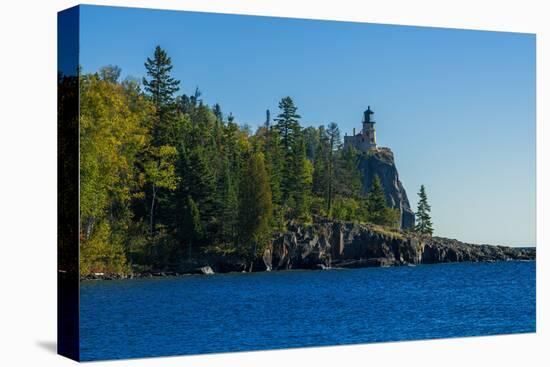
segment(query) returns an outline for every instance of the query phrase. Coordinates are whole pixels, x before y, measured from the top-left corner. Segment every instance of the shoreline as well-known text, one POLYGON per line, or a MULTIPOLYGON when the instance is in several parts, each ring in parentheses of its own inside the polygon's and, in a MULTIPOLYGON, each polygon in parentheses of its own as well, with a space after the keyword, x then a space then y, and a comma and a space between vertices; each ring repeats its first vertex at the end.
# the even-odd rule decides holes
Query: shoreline
POLYGON ((143 267, 144 264, 135 263, 129 266, 129 274, 98 272, 79 276, 79 280, 109 280, 181 276, 199 274, 213 274, 291 270, 320 270, 375 267, 414 266, 424 264, 471 262, 487 262, 525 260, 536 260, 536 247, 512 247, 495 245, 466 243, 459 240, 436 236, 432 237, 420 236, 414 233, 368 224, 328 220, 324 219, 309 225, 290 223, 285 232, 276 233, 264 249, 255 255, 255 259, 252 263, 240 254, 227 254, 215 248, 204 248, 188 260, 181 259, 172 266, 163 268, 143 267))
POLYGON ((446 265, 466 263, 475 264, 487 264, 507 262, 536 262, 536 257, 532 259, 518 259, 496 260, 470 261, 463 261, 416 264, 400 264, 377 266, 367 266, 345 267, 338 266, 314 269, 302 268, 296 268, 277 270, 264 270, 248 272, 249 271, 233 271, 221 272, 203 273, 198 271, 194 272, 157 271, 144 272, 127 275, 113 274, 109 275, 97 273, 93 275, 81 276, 79 282, 107 281, 116 280, 156 279, 173 278, 181 278, 189 276, 205 276, 227 274, 244 274, 263 273, 295 271, 302 271, 306 272, 315 271, 330 271, 349 270, 367 268, 385 268, 414 267, 428 265, 446 265))

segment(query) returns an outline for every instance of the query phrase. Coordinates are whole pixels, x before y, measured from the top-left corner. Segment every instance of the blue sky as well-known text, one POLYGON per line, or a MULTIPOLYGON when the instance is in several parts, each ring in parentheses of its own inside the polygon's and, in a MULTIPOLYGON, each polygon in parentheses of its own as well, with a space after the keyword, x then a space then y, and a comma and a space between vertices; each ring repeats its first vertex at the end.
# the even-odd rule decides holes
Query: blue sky
POLYGON ((418 186, 426 184, 436 234, 472 242, 520 246, 535 245, 535 35, 512 33, 261 17, 106 7, 84 6, 81 12, 80 59, 84 72, 93 72, 108 64, 118 65, 126 76, 142 77, 145 73, 143 64, 158 43, 172 58, 174 76, 181 80, 181 92, 191 94, 198 85, 207 104, 220 103, 225 113, 232 112, 238 121, 255 127, 264 120, 267 107, 276 115, 278 101, 287 94, 294 99, 305 126, 337 122, 343 135, 361 127, 362 112, 369 104, 375 113, 378 143, 393 150, 400 176, 412 205, 416 209, 418 186))

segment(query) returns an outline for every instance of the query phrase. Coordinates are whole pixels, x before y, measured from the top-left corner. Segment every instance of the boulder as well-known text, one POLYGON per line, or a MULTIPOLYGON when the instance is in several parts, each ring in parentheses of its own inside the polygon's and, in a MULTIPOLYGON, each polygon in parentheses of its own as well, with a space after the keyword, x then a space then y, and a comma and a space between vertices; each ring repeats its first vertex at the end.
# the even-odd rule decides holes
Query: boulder
POLYGON ((204 266, 200 268, 199 267, 198 271, 200 274, 209 275, 214 274, 214 273, 213 269, 209 266, 204 266))

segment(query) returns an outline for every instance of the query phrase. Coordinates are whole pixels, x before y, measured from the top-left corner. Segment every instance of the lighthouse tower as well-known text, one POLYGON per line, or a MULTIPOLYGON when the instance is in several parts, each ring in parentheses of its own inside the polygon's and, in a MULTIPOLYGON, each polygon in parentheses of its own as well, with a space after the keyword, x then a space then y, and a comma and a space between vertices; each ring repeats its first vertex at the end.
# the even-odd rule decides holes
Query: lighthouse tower
POLYGON ((352 136, 344 136, 344 147, 352 146, 359 151, 363 152, 367 152, 372 149, 377 149, 376 139, 375 122, 372 118, 372 116, 374 113, 368 105, 368 109, 364 113, 362 124, 362 129, 359 134, 355 134, 355 128, 352 136))
POLYGON ((375 121, 370 117, 375 113, 370 109, 369 105, 368 108, 364 113, 363 128, 362 133, 365 139, 365 141, 369 147, 376 147, 376 134, 374 125, 375 121))

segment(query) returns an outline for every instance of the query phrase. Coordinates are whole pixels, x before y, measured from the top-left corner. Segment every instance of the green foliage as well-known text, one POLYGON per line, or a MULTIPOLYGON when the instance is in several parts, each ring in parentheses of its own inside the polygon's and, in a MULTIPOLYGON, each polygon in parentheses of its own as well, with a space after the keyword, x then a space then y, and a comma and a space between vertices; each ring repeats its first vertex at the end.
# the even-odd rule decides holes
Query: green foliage
POLYGON ((313 194, 321 198, 323 202, 323 205, 327 206, 328 191, 329 183, 329 159, 330 155, 329 153, 330 147, 327 138, 325 127, 322 124, 318 129, 318 142, 314 156, 314 172, 312 180, 312 190, 313 194))
POLYGON ((80 118, 80 195, 81 249, 82 272, 123 272, 125 263, 123 247, 127 228, 132 219, 131 201, 143 195, 143 189, 138 168, 139 156, 146 148, 149 138, 147 126, 150 114, 155 110, 149 102, 132 89, 93 74, 81 77, 80 118))
POLYGON ((357 222, 361 222, 364 216, 361 207, 360 202, 352 198, 342 197, 338 196, 335 200, 331 212, 331 216, 333 219, 347 221, 357 222))
POLYGON ((154 52, 153 58, 147 58, 145 65, 147 72, 148 78, 143 78, 142 82, 145 90, 148 94, 156 109, 155 120, 151 130, 153 144, 158 146, 171 144, 174 136, 175 114, 174 95, 179 89, 180 81, 173 78, 170 74, 173 67, 171 63, 171 59, 164 50, 157 46, 154 52))
POLYGON ((238 237, 239 245, 244 256, 252 262, 267 243, 270 235, 270 221, 272 213, 272 203, 271 192, 265 167, 264 158, 262 153, 254 153, 249 158, 242 178, 240 182, 239 199, 238 227, 239 233, 238 237))
MULTIPOLYGON (((287 96, 278 103, 280 110, 272 125, 269 111, 254 134, 249 127, 240 125, 232 113, 223 114, 220 104, 208 105, 202 101, 202 93, 197 87, 193 95, 176 95, 180 82, 171 77, 172 63, 166 52, 157 46, 152 57, 145 62, 147 76, 143 80, 143 90, 135 79, 120 80, 120 67, 106 66, 97 73, 80 76, 80 110, 81 270, 83 275, 94 272, 125 273, 133 270, 175 269, 193 262, 195 257, 210 252, 242 256, 250 266, 261 253, 274 231, 283 231, 289 220, 310 223, 314 216, 334 218, 338 220, 375 223, 389 231, 399 222, 399 212, 388 207, 380 181, 376 178, 366 198, 362 191, 361 174, 357 168, 358 154, 353 148, 342 149, 340 131, 335 122, 325 126, 302 128, 294 101, 287 96)), ((419 214, 431 230, 431 222, 419 214)), ((426 200, 422 210, 429 212, 426 200)))
POLYGON ((228 160, 226 158, 222 163, 216 189, 217 197, 216 195, 215 209, 217 216, 219 228, 218 230, 219 236, 218 240, 222 242, 225 240, 233 241, 235 238, 237 213, 238 209, 238 200, 237 196, 238 184, 236 179, 231 173, 228 160))
POLYGON ((150 231, 151 235, 154 235, 155 223, 155 206, 159 189, 165 189, 171 191, 175 190, 178 184, 179 178, 175 173, 175 168, 174 164, 177 158, 177 151, 174 147, 165 145, 157 148, 153 146, 149 152, 150 158, 144 162, 143 167, 145 178, 147 183, 151 188, 149 216, 150 222, 150 231))
POLYGON ((340 147, 341 142, 340 133, 338 126, 334 123, 330 123, 326 131, 327 139, 329 147, 328 166, 328 184, 327 207, 327 211, 330 212, 331 210, 333 197, 334 187, 334 183, 335 159, 334 161, 335 154, 335 150, 340 147))
POLYGON ((183 222, 182 230, 183 230, 182 236, 188 244, 188 258, 191 258, 193 245, 200 241, 204 235, 199 210, 196 204, 191 197, 188 197, 186 205, 184 209, 183 222))
POLYGON ((81 246, 80 255, 81 260, 80 267, 80 271, 83 276, 91 273, 118 274, 126 274, 128 270, 124 248, 119 236, 114 236, 107 221, 102 221, 96 225, 93 232, 81 246))
POLYGON ((302 160, 305 156, 305 145, 299 122, 300 115, 297 114, 297 108, 290 97, 285 97, 280 101, 279 106, 280 112, 275 121, 275 127, 279 134, 281 141, 282 156, 283 160, 280 168, 281 184, 280 182, 282 201, 290 200, 295 201, 297 193, 296 191, 302 184, 296 181, 298 176, 303 173, 296 170, 301 168, 302 164, 302 160))
POLYGON ((433 232, 432 224, 430 215, 431 207, 428 203, 427 194, 424 185, 421 185, 419 193, 419 200, 416 215, 416 220, 415 231, 422 235, 432 236, 433 232))
POLYGON ((143 85, 151 97, 156 107, 158 112, 162 111, 174 101, 174 93, 178 91, 180 82, 169 75, 172 69, 171 59, 167 54, 160 46, 156 46, 154 53, 153 58, 148 58, 144 64, 149 78, 143 78, 143 85))
POLYGON ((399 210, 395 209, 389 208, 387 204, 384 191, 379 177, 375 175, 370 189, 366 198, 366 206, 368 213, 367 217, 369 222, 380 225, 392 227, 397 227, 400 216, 399 210))
POLYGON ((294 146, 295 140, 300 130, 299 120, 301 116, 297 114, 297 109, 291 97, 284 97, 279 103, 279 108, 281 111, 275 120, 276 124, 275 126, 281 137, 283 149, 286 153, 290 153, 293 146, 294 146))
POLYGON ((363 197, 363 187, 361 181, 362 177, 357 165, 358 161, 358 153, 352 146, 338 150, 335 155, 334 182, 334 195, 337 195, 359 199, 363 197))
POLYGON ((294 218, 305 221, 310 221, 310 216, 309 209, 311 201, 311 189, 313 174, 313 164, 306 158, 305 147, 305 142, 301 136, 294 144, 293 155, 289 157, 287 164, 291 173, 289 179, 288 187, 289 207, 292 219, 294 218))
POLYGON ((216 178, 212 169, 212 165, 209 161, 207 151, 201 146, 197 146, 189 151, 182 160, 180 164, 182 164, 181 173, 183 177, 182 184, 180 191, 185 197, 190 196, 197 204, 201 208, 201 212, 204 220, 208 222, 211 219, 213 207, 215 201, 216 187, 216 178))
POLYGON ((164 188, 170 190, 174 190, 177 186, 179 180, 175 173, 175 168, 174 163, 176 160, 178 153, 174 147, 170 146, 162 146, 158 148, 152 148, 150 151, 150 159, 145 162, 144 166, 144 170, 147 181, 157 188, 164 188))

